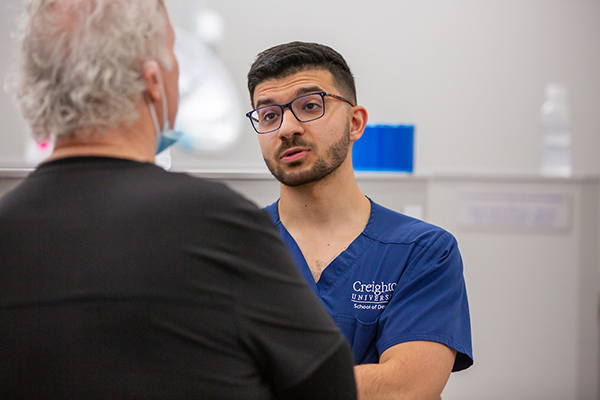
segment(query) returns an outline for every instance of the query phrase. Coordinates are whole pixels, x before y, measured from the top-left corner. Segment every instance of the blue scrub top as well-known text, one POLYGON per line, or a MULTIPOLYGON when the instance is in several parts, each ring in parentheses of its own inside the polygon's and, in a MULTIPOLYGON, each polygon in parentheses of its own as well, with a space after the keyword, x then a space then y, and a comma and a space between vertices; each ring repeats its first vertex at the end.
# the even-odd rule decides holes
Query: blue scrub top
POLYGON ((462 261, 456 240, 450 233, 438 227, 385 208, 371 201, 371 213, 364 231, 339 255, 326 268, 316 284, 299 246, 280 221, 277 201, 266 208, 304 277, 315 292, 351 344, 356 364, 377 363, 381 354, 391 346, 408 341, 432 341, 441 343, 458 351, 453 372, 468 368, 473 364, 469 310, 462 261))

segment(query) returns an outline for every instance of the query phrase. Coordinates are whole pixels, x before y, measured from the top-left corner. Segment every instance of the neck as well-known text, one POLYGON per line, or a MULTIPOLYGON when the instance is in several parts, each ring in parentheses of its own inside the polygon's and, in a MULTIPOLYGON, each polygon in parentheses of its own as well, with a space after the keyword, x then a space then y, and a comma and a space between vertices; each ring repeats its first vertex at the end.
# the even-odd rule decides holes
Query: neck
POLYGON ((147 107, 139 107, 140 118, 131 125, 123 126, 108 130, 94 130, 84 135, 75 134, 67 137, 60 137, 56 139, 54 149, 47 161, 63 158, 79 156, 99 156, 129 159, 142 162, 154 162, 155 156, 155 130, 147 107))
POLYGON ((279 211, 281 221, 288 228, 308 226, 326 228, 346 226, 357 222, 365 224, 370 213, 370 202, 360 190, 356 182, 350 158, 348 158, 340 167, 327 177, 320 181, 296 187, 289 187, 282 184, 280 192, 279 211))

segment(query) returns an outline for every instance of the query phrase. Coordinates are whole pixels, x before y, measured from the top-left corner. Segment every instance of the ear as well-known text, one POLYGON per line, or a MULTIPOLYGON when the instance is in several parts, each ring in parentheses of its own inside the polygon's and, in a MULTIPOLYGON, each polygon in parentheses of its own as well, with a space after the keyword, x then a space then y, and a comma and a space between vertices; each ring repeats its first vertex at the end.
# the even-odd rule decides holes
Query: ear
POLYGON ((350 138, 352 142, 358 140, 362 135, 366 126, 368 119, 368 114, 365 108, 361 106, 355 106, 352 110, 351 118, 350 133, 350 138))
POLYGON ((161 99, 160 80, 160 76, 161 72, 157 63, 152 61, 146 63, 144 67, 143 76, 146 87, 146 91, 152 101, 157 101, 161 99))

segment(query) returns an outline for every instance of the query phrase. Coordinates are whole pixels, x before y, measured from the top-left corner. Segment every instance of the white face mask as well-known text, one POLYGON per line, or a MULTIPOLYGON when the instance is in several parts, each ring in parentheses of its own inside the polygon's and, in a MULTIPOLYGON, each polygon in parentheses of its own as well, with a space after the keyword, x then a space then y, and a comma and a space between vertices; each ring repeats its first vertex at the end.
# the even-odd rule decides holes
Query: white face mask
POLYGON ((163 117, 164 121, 162 130, 159 127, 159 123, 154 105, 151 100, 147 97, 146 98, 151 114, 155 128, 156 136, 156 154, 160 153, 169 147, 182 137, 184 133, 170 128, 170 125, 168 117, 168 107, 165 90, 163 85, 162 76, 157 64, 153 61, 148 62, 157 66, 158 77, 163 107, 163 117))

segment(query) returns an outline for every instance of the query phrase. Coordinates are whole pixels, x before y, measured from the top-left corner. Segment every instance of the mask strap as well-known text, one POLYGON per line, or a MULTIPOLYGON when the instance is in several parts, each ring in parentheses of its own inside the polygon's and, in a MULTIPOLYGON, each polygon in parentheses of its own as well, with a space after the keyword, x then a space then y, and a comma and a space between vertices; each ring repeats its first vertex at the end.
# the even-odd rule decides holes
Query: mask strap
MULTIPOLYGON (((168 119, 168 105, 166 97, 166 92, 164 87, 162 83, 162 79, 160 79, 161 81, 160 89, 163 106, 163 112, 164 124, 163 124, 165 128, 170 129, 170 122, 168 119)), ((160 72, 159 75, 160 77, 160 72)))
MULTIPOLYGON (((168 119, 168 105, 166 97, 166 93, 163 82, 162 75, 159 65, 156 61, 147 61, 145 66, 152 65, 156 67, 158 73, 157 75, 163 108, 163 127, 170 129, 170 123, 168 119)), ((150 99, 151 111, 155 126, 159 127, 159 124, 155 108, 150 99)), ((156 131, 160 133, 160 128, 156 131)))
POLYGON ((154 136, 158 137, 159 136, 161 131, 155 107, 151 100, 146 96, 146 101, 148 105, 151 115, 155 129, 156 135, 154 136))

